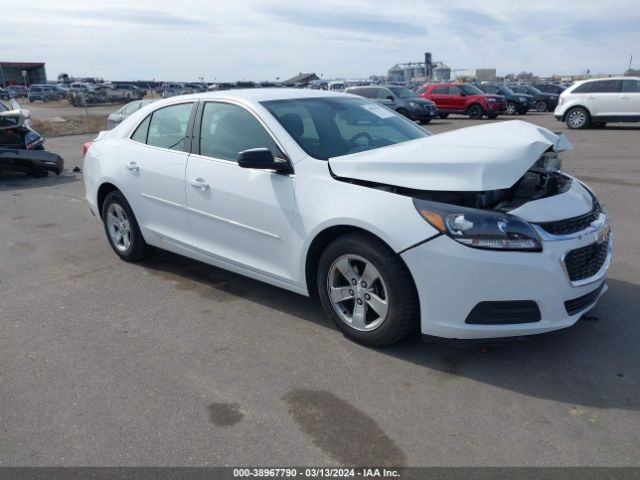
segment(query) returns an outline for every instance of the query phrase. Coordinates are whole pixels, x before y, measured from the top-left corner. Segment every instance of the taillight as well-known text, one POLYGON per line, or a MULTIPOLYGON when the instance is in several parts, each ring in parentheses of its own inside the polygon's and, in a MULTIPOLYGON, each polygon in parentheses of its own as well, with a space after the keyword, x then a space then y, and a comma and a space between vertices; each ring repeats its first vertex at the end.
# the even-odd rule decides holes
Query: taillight
POLYGON ((89 141, 83 144, 83 158, 85 157, 87 153, 93 142, 94 141, 89 141))

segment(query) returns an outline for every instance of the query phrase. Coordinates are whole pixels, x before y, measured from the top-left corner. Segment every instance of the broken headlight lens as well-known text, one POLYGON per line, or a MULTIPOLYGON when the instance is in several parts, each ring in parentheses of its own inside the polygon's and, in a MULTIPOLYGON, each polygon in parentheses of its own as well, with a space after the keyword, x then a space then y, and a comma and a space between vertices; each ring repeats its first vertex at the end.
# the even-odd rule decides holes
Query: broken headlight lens
POLYGON ((475 248, 509 251, 541 251, 542 247, 537 235, 531 226, 525 221, 517 217, 494 211, 488 211, 463 207, 417 199, 413 199, 414 204, 420 215, 437 230, 462 244, 475 248))

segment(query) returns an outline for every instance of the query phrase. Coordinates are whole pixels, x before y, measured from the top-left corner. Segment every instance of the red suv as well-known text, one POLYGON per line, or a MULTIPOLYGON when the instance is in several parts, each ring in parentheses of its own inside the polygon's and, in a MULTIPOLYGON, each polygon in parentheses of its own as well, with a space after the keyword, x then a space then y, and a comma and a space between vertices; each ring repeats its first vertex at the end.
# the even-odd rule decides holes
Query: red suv
POLYGON ((420 88, 417 92, 421 97, 432 101, 437 105, 440 118, 445 118, 451 113, 468 115, 472 119, 480 119, 485 115, 489 118, 495 118, 501 113, 505 113, 507 106, 506 99, 500 95, 496 95, 486 94, 475 86, 467 84, 449 83, 442 83, 438 84, 427 84, 420 88))

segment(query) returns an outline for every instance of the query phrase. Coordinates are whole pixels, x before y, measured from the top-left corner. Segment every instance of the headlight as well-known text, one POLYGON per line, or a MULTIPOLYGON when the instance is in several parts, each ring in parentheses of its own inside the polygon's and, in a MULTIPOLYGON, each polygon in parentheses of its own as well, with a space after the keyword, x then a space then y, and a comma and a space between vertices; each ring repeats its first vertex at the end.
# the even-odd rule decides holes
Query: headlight
POLYGON ((415 102, 409 102, 409 106, 412 108, 416 109, 420 109, 421 107, 421 105, 415 102))
POLYGON ((496 100, 496 98, 490 97, 489 96, 486 100, 489 102, 495 102, 496 100))
POLYGON ((559 106, 563 104, 565 99, 563 98, 565 97, 560 96, 558 99, 558 104, 559 106))
POLYGON ((417 199, 413 199, 414 205, 421 216, 430 224, 440 232, 460 243, 473 248, 509 251, 542 251, 542 247, 534 230, 527 222, 517 217, 498 212, 475 209, 417 199))
POLYGON ((527 98, 525 97, 519 97, 519 101, 524 103, 527 102, 527 98))

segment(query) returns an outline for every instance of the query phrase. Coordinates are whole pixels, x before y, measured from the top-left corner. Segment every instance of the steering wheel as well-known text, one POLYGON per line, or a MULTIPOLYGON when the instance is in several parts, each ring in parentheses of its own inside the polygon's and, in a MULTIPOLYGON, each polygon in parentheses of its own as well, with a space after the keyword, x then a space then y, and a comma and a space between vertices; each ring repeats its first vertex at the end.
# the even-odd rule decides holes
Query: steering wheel
POLYGON ((359 132, 348 140, 348 144, 353 147, 355 147, 360 146, 355 142, 361 137, 366 137, 367 139, 367 144, 370 144, 373 140, 373 139, 369 133, 365 132, 359 132))

